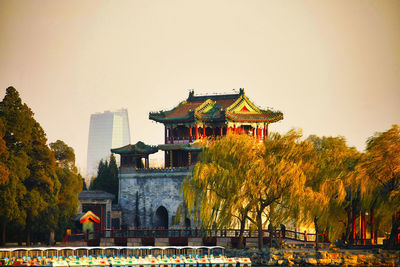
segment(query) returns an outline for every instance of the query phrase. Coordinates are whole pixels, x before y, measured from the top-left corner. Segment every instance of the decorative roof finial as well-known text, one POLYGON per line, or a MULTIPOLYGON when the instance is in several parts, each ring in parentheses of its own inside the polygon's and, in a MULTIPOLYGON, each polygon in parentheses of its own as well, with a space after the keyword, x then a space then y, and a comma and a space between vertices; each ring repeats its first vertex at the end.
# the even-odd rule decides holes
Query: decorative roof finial
POLYGON ((239 90, 239 94, 242 95, 244 95, 244 88, 240 88, 239 90))
POLYGON ((186 100, 190 101, 194 95, 194 89, 190 89, 188 99, 186 100))

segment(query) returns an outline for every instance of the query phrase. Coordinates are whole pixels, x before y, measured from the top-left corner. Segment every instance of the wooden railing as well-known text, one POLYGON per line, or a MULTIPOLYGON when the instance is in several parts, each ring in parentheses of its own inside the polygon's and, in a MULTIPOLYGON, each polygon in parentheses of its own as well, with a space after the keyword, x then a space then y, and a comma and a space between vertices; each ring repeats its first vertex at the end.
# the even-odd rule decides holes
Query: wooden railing
POLYGON ((166 140, 166 144, 183 144, 191 142, 196 140, 196 137, 194 136, 182 136, 178 137, 174 136, 172 137, 167 137, 166 140))
MULTIPOLYGON (((181 237, 188 238, 192 237, 213 238, 219 238, 223 237, 232 238, 238 238, 240 234, 239 229, 225 229, 221 230, 207 229, 134 229, 124 230, 104 229, 96 232, 70 235, 65 238, 66 242, 81 241, 86 241, 92 239, 98 239, 106 237, 111 238, 170 238, 181 237)), ((306 242, 316 242, 316 233, 299 232, 291 230, 277 230, 273 231, 263 230, 263 237, 267 238, 284 239, 306 242)), ((258 238, 258 231, 244 230, 243 235, 244 238, 258 238)), ((326 234, 318 234, 319 238, 318 242, 330 242, 326 234)))

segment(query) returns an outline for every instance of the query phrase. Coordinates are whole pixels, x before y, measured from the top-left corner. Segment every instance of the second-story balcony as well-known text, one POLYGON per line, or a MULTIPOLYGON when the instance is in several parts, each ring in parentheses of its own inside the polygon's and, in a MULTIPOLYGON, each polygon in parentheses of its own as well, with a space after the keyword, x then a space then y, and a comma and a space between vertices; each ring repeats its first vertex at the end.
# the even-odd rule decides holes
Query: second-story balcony
POLYGON ((122 174, 144 173, 155 173, 153 174, 159 173, 163 173, 182 172, 187 172, 194 166, 184 166, 186 167, 181 167, 163 168, 165 167, 157 168, 145 168, 125 167, 120 167, 119 169, 119 173, 122 174))
POLYGON ((176 137, 178 136, 175 136, 171 137, 166 137, 165 142, 165 144, 185 144, 190 143, 196 140, 196 137, 194 136, 182 136, 176 137))

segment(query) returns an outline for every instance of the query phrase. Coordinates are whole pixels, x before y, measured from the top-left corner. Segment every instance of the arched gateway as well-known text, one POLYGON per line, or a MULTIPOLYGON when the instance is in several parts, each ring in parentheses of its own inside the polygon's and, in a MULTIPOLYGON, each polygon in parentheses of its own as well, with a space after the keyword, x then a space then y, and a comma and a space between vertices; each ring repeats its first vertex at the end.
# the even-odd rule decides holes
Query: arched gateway
POLYGON ((160 206, 156 211, 154 225, 156 229, 159 228, 168 229, 168 212, 166 208, 162 206, 160 206))

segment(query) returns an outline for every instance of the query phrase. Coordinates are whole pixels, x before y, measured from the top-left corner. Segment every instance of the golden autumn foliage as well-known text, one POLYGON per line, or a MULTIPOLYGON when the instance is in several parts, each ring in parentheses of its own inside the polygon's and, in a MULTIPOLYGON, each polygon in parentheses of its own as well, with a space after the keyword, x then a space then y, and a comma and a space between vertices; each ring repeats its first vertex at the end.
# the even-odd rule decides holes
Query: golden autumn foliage
POLYGON ((229 135, 214 141, 209 141, 205 146, 194 169, 192 177, 187 177, 182 184, 182 189, 186 205, 197 221, 201 222, 204 227, 231 227, 239 225, 242 230, 247 219, 252 222, 258 230, 260 239, 258 246, 262 247, 262 230, 267 222, 276 225, 288 220, 293 204, 298 205, 293 200, 301 201, 310 191, 305 190, 306 177, 303 170, 308 163, 303 162, 302 157, 306 151, 310 151, 314 148, 305 141, 300 141, 301 134, 295 131, 291 131, 285 135, 272 134, 264 144, 258 142, 253 137, 244 135, 229 135))
POLYGON ((356 169, 357 170, 354 181, 359 185, 364 210, 371 210, 375 215, 377 219, 377 223, 380 227, 389 230, 391 226, 391 243, 396 238, 399 232, 397 227, 400 227, 400 216, 398 215, 400 204, 400 129, 398 125, 394 125, 387 132, 377 133, 367 141, 367 149, 356 169))
POLYGON ((394 229, 400 225, 399 207, 400 203, 400 126, 394 125, 391 129, 383 133, 378 133, 367 141, 366 153, 361 153, 352 147, 348 147, 343 137, 320 137, 313 135, 302 141, 301 132, 293 130, 284 135, 272 133, 264 143, 260 143, 250 135, 230 135, 214 140, 204 141, 204 148, 194 169, 191 177, 185 179, 181 188, 187 209, 198 223, 207 228, 239 227, 241 237, 247 222, 259 231, 259 247, 262 247, 262 229, 266 228, 267 223, 276 226, 282 223, 290 223, 294 225, 313 225, 317 233, 326 232, 331 240, 341 238, 349 242, 355 234, 352 225, 362 212, 370 210, 379 226, 387 230, 392 226, 392 237, 398 234, 394 229))
POLYGON ((352 198, 347 192, 352 187, 357 187, 351 180, 354 169, 361 155, 355 148, 347 146, 344 137, 319 137, 311 134, 307 139, 314 147, 313 151, 305 158, 310 161, 310 167, 306 171, 307 180, 306 185, 308 190, 313 192, 308 195, 312 198, 301 204, 302 213, 304 216, 299 221, 306 224, 313 224, 316 232, 326 231, 330 239, 334 240, 340 237, 342 233, 346 232, 349 223, 347 219, 348 206, 352 204, 352 198))
POLYGON ((195 167, 192 178, 188 177, 183 181, 182 188, 183 194, 189 211, 193 213, 195 220, 201 222, 204 227, 211 227, 234 226, 236 222, 232 219, 240 214, 240 209, 249 204, 243 186, 244 182, 249 179, 250 171, 257 159, 257 151, 259 147, 253 138, 246 136, 229 135, 226 137, 203 145, 208 147, 200 154, 198 165, 197 163, 195 167))

